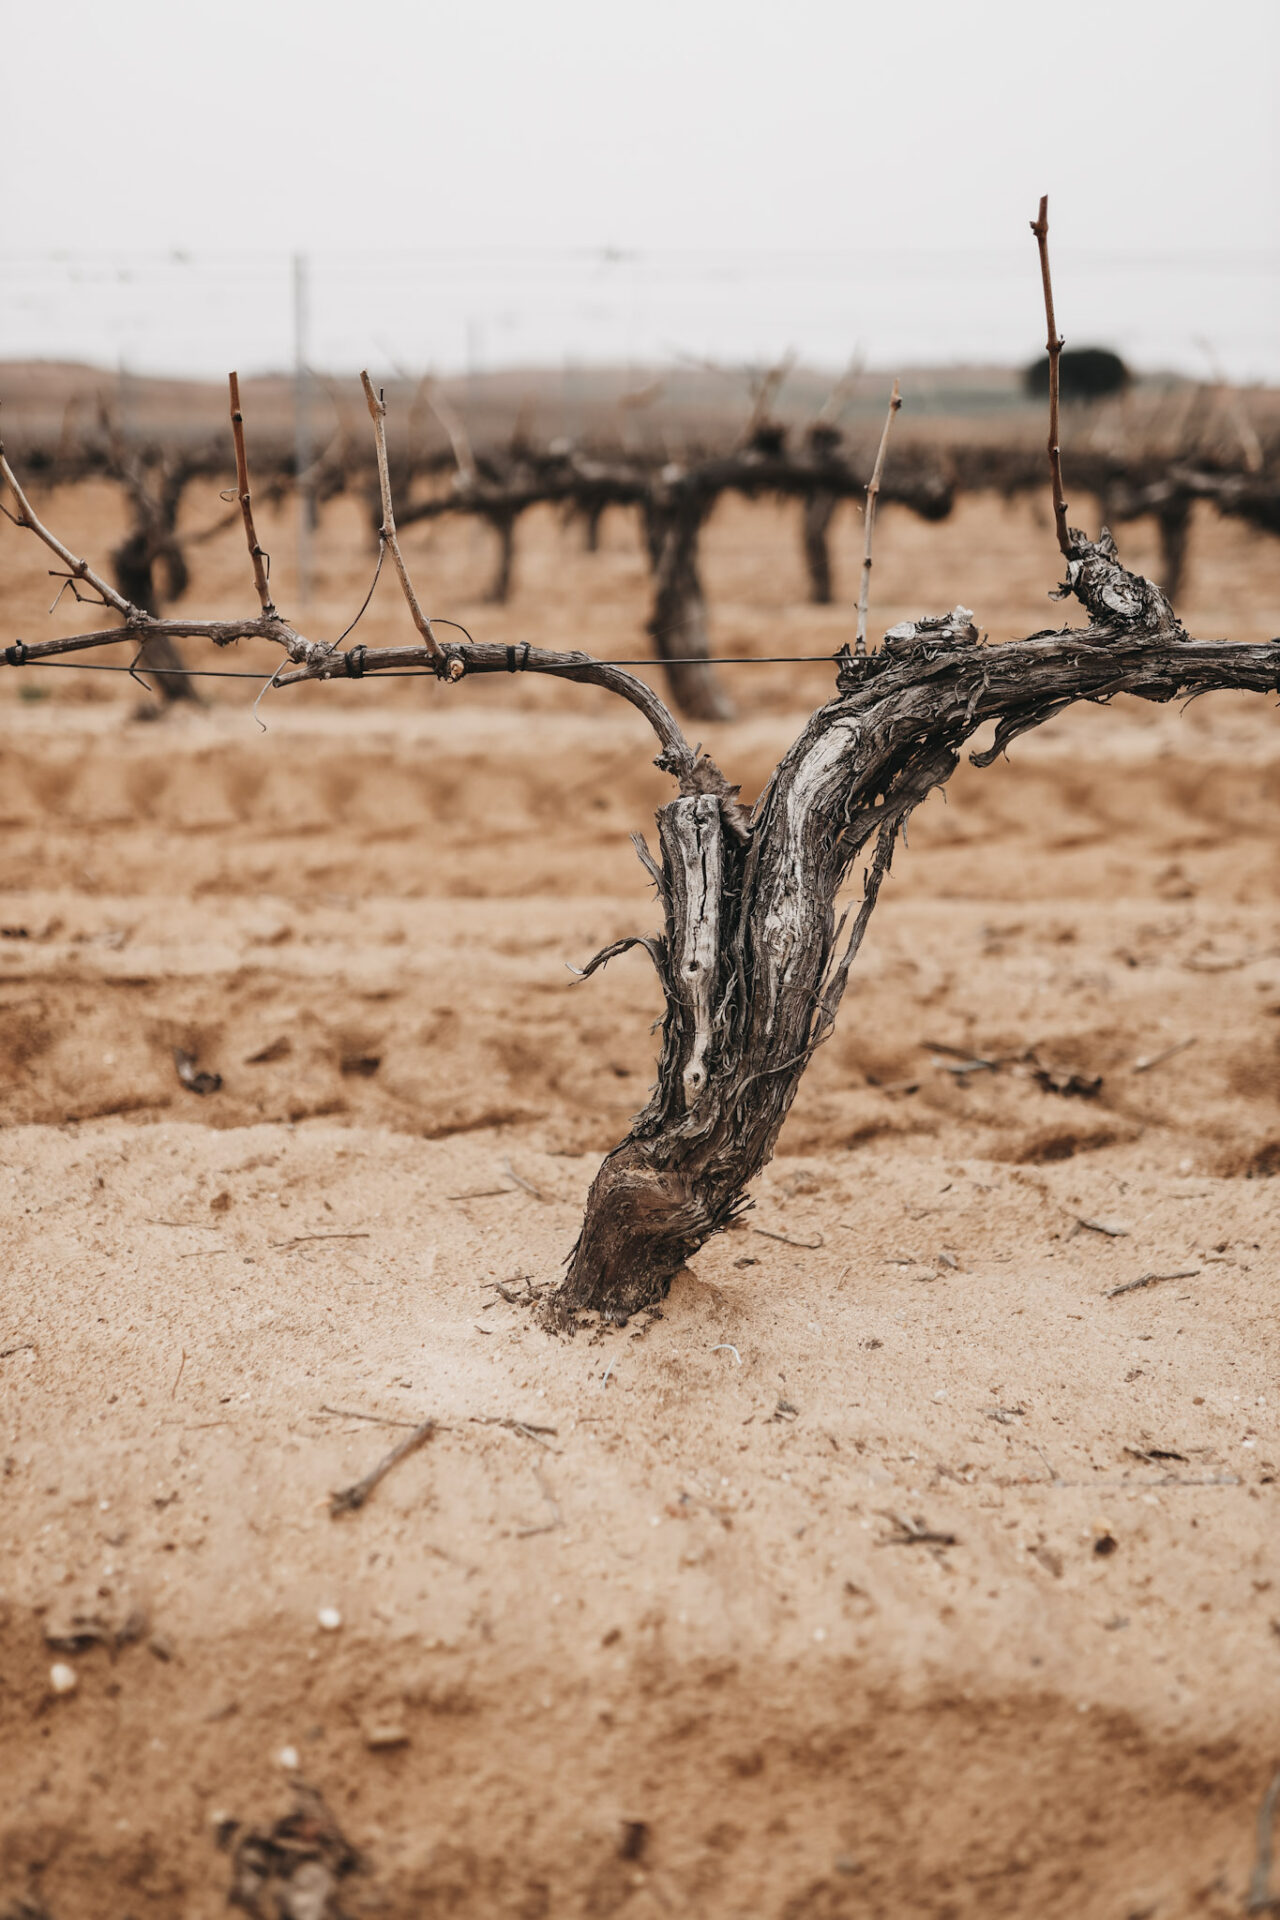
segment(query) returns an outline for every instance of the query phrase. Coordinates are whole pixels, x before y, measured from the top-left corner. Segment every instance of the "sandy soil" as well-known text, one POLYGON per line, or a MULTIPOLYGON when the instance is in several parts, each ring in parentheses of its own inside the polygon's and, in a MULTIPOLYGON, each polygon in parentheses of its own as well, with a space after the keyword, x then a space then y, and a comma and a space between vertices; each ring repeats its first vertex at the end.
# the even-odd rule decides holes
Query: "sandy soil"
MULTIPOLYGON (((519 1301, 558 1272, 592 1171, 645 1093, 658 994, 635 955, 579 986, 564 968, 654 915, 628 836, 664 797, 641 726, 586 689, 411 682, 275 698, 258 733, 243 682, 211 683, 207 710, 144 724, 128 679, 52 672, 1 676, 0 1036, 4 1218, 0 1608, 0 1910, 67 1920, 216 1915, 255 1858, 245 1836, 301 1810, 266 1915, 731 1917, 1239 1915, 1255 1859, 1255 1814, 1280 1755, 1280 1440, 1273 1314, 1280 1217, 1280 740, 1271 708, 1238 700, 1067 716, 927 806, 877 915, 835 1038, 814 1063, 746 1225, 707 1249, 649 1324, 553 1342, 519 1301), (326 1503, 429 1415, 439 1430, 355 1511, 333 1520, 326 1503), (177 1081, 175 1045, 223 1084, 201 1098, 177 1081)), ((484 538, 462 527, 409 543, 432 600, 487 634, 636 652, 645 585, 631 526, 611 521, 595 558, 549 516, 529 526, 515 603, 483 609, 484 538)), ((1031 513, 971 502, 945 527, 881 519, 880 622, 964 600, 994 637, 1046 623, 1052 539, 1031 513)), ((721 651, 830 650, 849 614, 803 606, 793 519, 742 505, 712 523, 707 567, 721 651)), ((1208 519, 1197 525, 1186 613, 1197 631, 1253 638, 1276 631, 1280 549, 1208 519)), ((824 668, 738 673, 739 720, 707 736, 730 775, 755 788, 828 683, 824 668)), ((316 630, 359 603, 370 556, 343 505, 326 520, 316 630)), ((47 631, 44 563, 4 530, 4 634, 47 631)), ((70 540, 103 553, 115 522, 112 495, 89 487, 46 503, 70 540)), ((193 607, 244 604, 243 557, 223 539, 198 550, 193 607)), ((403 627, 389 593, 367 618, 371 641, 403 627)), ((858 525, 847 517, 838 560, 852 582, 858 525)))

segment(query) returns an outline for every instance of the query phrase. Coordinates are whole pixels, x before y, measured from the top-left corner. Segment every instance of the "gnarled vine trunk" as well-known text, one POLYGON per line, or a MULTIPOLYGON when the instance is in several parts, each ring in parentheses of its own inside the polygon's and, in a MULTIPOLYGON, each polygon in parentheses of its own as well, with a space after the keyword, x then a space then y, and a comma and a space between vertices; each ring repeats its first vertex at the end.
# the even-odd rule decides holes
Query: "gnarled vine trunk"
POLYGON ((652 571, 654 597, 648 627, 658 658, 664 663, 673 698, 683 714, 698 720, 718 720, 732 717, 732 707, 719 684, 712 662, 706 602, 699 569, 699 541, 706 508, 699 496, 680 491, 671 499, 654 499, 646 503, 645 530, 652 571))
MULTIPOLYGON (((111 610, 124 624, 34 643, 18 640, 0 650, 3 665, 19 669, 45 658, 114 645, 126 634, 146 640, 201 635, 216 646, 259 637, 284 649, 273 687, 425 668, 450 685, 470 675, 529 672, 596 686, 622 697, 644 715, 662 744, 656 764, 678 780, 679 795, 659 812, 660 862, 643 850, 665 906, 662 935, 619 941, 591 961, 587 974, 629 946, 644 945, 658 969, 667 1001, 657 1085, 647 1106, 596 1175, 566 1278, 550 1303, 551 1320, 569 1328, 584 1308, 618 1320, 661 1299, 684 1262, 746 1204, 746 1187, 771 1155, 808 1060, 830 1030, 905 819, 953 771, 965 741, 988 720, 997 723, 994 745, 973 759, 985 766, 1010 740, 1080 700, 1102 703, 1123 692, 1158 702, 1219 689, 1280 691, 1280 639, 1256 645, 1192 641, 1157 587, 1120 567, 1109 533, 1093 543, 1067 525, 1057 434, 1056 390, 1051 389, 1049 448, 1056 534, 1067 563, 1066 586, 1090 616, 1087 627, 1039 632, 1024 640, 984 647, 966 610, 891 628, 877 654, 839 654, 835 696, 810 718, 749 815, 716 765, 694 749, 653 689, 617 664, 581 653, 437 638, 416 596, 396 537, 380 401, 362 375, 378 448, 382 537, 389 545, 421 646, 355 647, 307 639, 274 606, 253 518, 236 374, 229 385, 239 504, 260 612, 245 619, 154 621, 73 552, 40 520, 0 447, 0 481, 14 497, 13 522, 43 541, 92 605, 111 610), (847 939, 835 916, 838 894, 856 860, 875 841, 847 939)), ((720 487, 714 470, 700 469, 696 485, 664 472, 662 502, 645 499, 651 555, 658 581, 698 597, 696 534, 720 487)), ((781 479, 763 454, 733 484, 774 490, 781 479)), ((1046 201, 1037 220, 1052 360, 1056 339, 1045 249, 1046 201)))
MULTIPOLYGON (((156 619, 161 613, 161 594, 156 575, 158 567, 163 575, 166 600, 180 600, 190 583, 187 562, 176 533, 177 515, 186 472, 179 466, 175 473, 164 476, 164 484, 155 495, 146 486, 139 470, 131 467, 125 471, 134 513, 134 527, 110 555, 117 586, 128 602, 156 619)), ((150 633, 142 640, 136 663, 137 670, 151 673, 163 703, 200 703, 194 682, 187 678, 183 656, 171 638, 162 633, 150 633)))
MULTIPOLYGON (((649 861, 665 907, 665 933, 645 942, 658 968, 667 1002, 657 1086, 627 1137, 605 1160, 591 1188, 581 1232, 552 1313, 564 1325, 585 1308, 619 1320, 662 1299, 679 1268, 745 1205, 745 1187, 768 1161, 808 1060, 829 1031, 900 831, 913 808, 954 771, 963 743, 988 720, 997 722, 995 745, 974 762, 986 766, 1010 740, 1079 700, 1103 702, 1124 691, 1156 702, 1219 687, 1270 691, 1280 686, 1280 641, 1257 647, 1191 641, 1156 587, 1118 566, 1109 534, 1094 544, 1073 532, 1067 586, 1090 612, 1090 625, 982 647, 966 610, 890 630, 880 653, 840 659, 835 697, 811 718, 747 819, 716 771, 702 761, 704 791, 686 791, 658 813, 661 862, 649 861), (858 856, 874 840, 859 906, 843 942, 835 918, 837 896, 858 856)), ((630 943, 621 942, 595 959, 588 972, 630 943)))
POLYGON ((819 489, 806 496, 803 505, 802 532, 804 554, 809 584, 810 603, 817 605, 830 605, 833 598, 833 582, 829 546, 829 529, 838 501, 835 492, 819 489))
POLYGON ((488 604, 507 605, 512 592, 515 549, 515 532, 517 515, 514 509, 493 508, 486 516, 498 540, 498 551, 493 574, 485 596, 488 604))

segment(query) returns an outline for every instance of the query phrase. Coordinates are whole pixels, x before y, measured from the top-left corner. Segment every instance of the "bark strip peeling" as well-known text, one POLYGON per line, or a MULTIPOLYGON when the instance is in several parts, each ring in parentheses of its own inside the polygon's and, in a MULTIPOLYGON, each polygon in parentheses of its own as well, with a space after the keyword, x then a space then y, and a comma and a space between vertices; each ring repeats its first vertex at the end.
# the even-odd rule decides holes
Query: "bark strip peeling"
POLYGON ((659 827, 665 874, 672 896, 669 991, 678 993, 683 1003, 688 1034, 687 1051, 680 1072, 686 1112, 695 1109, 707 1083, 707 1063, 712 1041, 713 1000, 719 951, 720 910, 723 881, 723 849, 719 804, 712 796, 700 795, 677 800, 661 811, 659 827))

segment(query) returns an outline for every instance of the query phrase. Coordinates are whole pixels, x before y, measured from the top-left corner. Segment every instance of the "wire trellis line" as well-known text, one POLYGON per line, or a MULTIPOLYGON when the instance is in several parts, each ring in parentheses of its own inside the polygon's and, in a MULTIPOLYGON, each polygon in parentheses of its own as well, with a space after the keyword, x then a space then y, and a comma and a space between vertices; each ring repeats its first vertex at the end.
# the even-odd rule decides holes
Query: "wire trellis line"
MULTIPOLYGON (((157 667, 94 662, 71 662, 37 658, 19 664, 34 669, 140 674, 156 677, 243 679, 261 682, 262 671, 157 667)), ((721 657, 690 656, 686 657, 602 660, 602 664, 619 667, 660 669, 670 665, 701 665, 834 664, 839 661, 839 654, 809 655, 721 657)), ((438 678, 434 669, 423 667, 410 669, 370 669, 364 677, 375 679, 418 677, 438 678)), ((339 673, 330 677, 339 682, 348 676, 339 673)))

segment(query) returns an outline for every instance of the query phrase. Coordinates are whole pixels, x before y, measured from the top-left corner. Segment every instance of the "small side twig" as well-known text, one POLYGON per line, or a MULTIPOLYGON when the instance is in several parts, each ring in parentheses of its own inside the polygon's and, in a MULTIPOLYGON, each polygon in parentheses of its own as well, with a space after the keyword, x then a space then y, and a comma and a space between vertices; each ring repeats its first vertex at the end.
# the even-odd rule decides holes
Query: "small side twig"
POLYGON ((895 379, 873 471, 867 488, 864 515, 864 551, 858 605, 854 652, 859 656, 867 654, 866 639, 874 524, 890 429, 895 415, 902 405, 899 382, 895 379))
POLYGON ((229 373, 230 413, 235 454, 237 494, 253 572, 255 587, 264 618, 275 619, 278 614, 271 597, 267 569, 267 557, 258 540, 253 515, 239 386, 238 372, 229 373))
POLYGON ((1072 555, 1062 477, 1061 453, 1059 441, 1060 357, 1064 342, 1057 332, 1048 248, 1048 195, 1040 199, 1038 217, 1030 224, 1037 241, 1040 262, 1047 330, 1047 350, 1049 358, 1049 425, 1047 446, 1050 468, 1055 529, 1060 550, 1068 560, 1072 555))
POLYGON ((364 1505, 376 1487, 396 1465, 416 1451, 432 1437, 437 1429, 434 1419, 428 1419, 416 1428, 359 1481, 348 1487, 334 1492, 329 1501, 330 1516, 336 1518, 346 1513, 357 1510, 364 1505))
POLYGON ((414 623, 433 658, 441 658, 443 654, 429 619, 423 612, 412 583, 399 545, 393 509, 385 432, 386 404, 381 395, 375 391, 367 371, 362 371, 361 380, 374 429, 382 513, 381 535, 394 561, 404 597, 414 623))
POLYGON ((118 612, 130 627, 140 627, 149 624, 150 615, 132 604, 89 566, 88 562, 75 556, 38 518, 7 460, 0 443, 0 478, 9 486, 18 507, 17 525, 30 531, 58 557, 67 569, 72 583, 80 581, 98 595, 101 601, 118 612))

